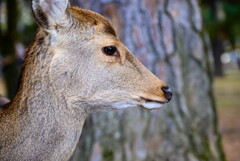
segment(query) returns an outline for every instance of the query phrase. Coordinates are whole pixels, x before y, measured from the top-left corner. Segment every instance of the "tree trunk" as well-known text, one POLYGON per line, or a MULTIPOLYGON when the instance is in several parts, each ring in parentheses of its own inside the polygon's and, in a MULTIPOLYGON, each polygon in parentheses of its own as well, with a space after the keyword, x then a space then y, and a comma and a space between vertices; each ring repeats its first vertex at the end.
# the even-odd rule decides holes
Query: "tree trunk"
POLYGON ((14 96, 18 85, 18 83, 20 72, 18 68, 17 59, 15 48, 15 44, 17 37, 16 26, 17 28, 17 14, 18 16, 17 7, 17 0, 8 0, 6 1, 7 9, 7 21, 8 29, 6 33, 4 33, 1 28, 1 37, 0 41, 1 45, 0 52, 2 54, 3 60, 2 64, 3 66, 3 74, 6 81, 7 87, 8 97, 11 98, 14 96))
POLYGON ((203 32, 201 15, 197 0, 106 0, 74 0, 75 4, 79 4, 83 8, 91 9, 102 14, 111 21, 118 33, 119 37, 125 44, 138 58, 145 65, 172 88, 174 95, 172 100, 165 108, 156 110, 149 111, 138 108, 123 111, 91 114, 86 121, 80 140, 71 161, 182 161, 221 161, 225 160, 221 145, 221 140, 218 130, 217 117, 212 86, 212 59, 210 49, 208 36, 203 32))
MULTIPOLYGON (((214 62, 214 74, 217 76, 223 76, 224 74, 222 61, 221 63, 221 56, 224 52, 224 50, 223 39, 222 41, 219 37, 219 35, 214 34, 214 37, 211 37, 212 50, 213 54, 214 62)), ((215 23, 219 23, 218 20, 217 16, 218 10, 219 10, 217 4, 218 6, 219 0, 211 0, 209 1, 211 13, 212 19, 215 23)))
POLYGON ((223 76, 224 74, 223 67, 221 59, 221 55, 224 53, 224 49, 223 42, 222 40, 218 38, 215 38, 213 39, 211 44, 212 44, 213 53, 214 63, 214 67, 215 75, 218 76, 223 76))

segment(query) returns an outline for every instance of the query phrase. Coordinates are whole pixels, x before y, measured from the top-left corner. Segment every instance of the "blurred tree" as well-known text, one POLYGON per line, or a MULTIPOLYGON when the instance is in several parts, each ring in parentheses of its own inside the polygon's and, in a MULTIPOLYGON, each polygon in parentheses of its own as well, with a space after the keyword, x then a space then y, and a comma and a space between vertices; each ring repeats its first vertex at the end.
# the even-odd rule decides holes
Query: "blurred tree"
POLYGON ((204 17, 209 34, 211 39, 214 58, 215 64, 215 73, 218 77, 223 75, 223 70, 221 60, 221 56, 224 51, 224 42, 229 41, 231 47, 227 50, 231 50, 240 47, 237 43, 237 39, 239 39, 240 35, 240 22, 236 20, 240 17, 240 1, 238 0, 202 0, 204 17))
MULTIPOLYGON (((2 62, 3 66, 3 72, 7 85, 8 97, 11 98, 14 96, 17 88, 18 83, 19 75, 20 74, 17 62, 17 57, 15 48, 15 44, 17 37, 17 31, 16 31, 18 16, 18 1, 16 0, 5 0, 7 11, 7 30, 5 33, 1 27, 0 30, 0 45, 1 43, 0 52, 1 53, 3 58, 2 62)), ((4 1, 0 1, 1 5, 5 2, 4 1)))
POLYGON ((222 55, 224 51, 223 40, 221 36, 223 35, 218 32, 222 32, 219 30, 221 25, 220 24, 218 16, 217 16, 219 12, 219 6, 218 4, 219 0, 214 0, 206 1, 208 0, 203 0, 204 4, 208 5, 207 6, 207 14, 206 12, 207 18, 206 17, 207 23, 207 27, 209 31, 213 53, 214 61, 214 65, 215 75, 218 76, 223 76, 223 69, 221 59, 221 55, 222 55))
POLYGON ((174 97, 165 109, 149 111, 140 109, 132 109, 127 111, 123 111, 103 113, 95 113, 89 116, 86 122, 79 142, 71 161, 86 161, 90 160, 107 161, 193 161, 224 161, 225 159, 222 149, 220 136, 218 130, 217 116, 212 88, 212 71, 211 64, 212 60, 209 40, 202 27, 202 17, 197 0, 107 0, 73 0, 71 1, 83 8, 91 9, 102 14, 109 19, 117 31, 119 37, 140 60, 146 66, 162 79, 166 81, 174 91, 174 97))
POLYGON ((31 12, 29 0, 0 0, 1 11, 0 32, 0 53, 3 58, 2 62, 0 64, 3 65, 3 70, 4 76, 6 80, 7 85, 8 97, 12 98, 14 95, 18 85, 19 74, 21 62, 23 51, 17 50, 17 46, 20 44, 21 47, 29 45, 30 41, 31 41, 35 31, 36 31, 36 24, 32 15, 31 12), (4 17, 5 17, 6 15, 6 21, 4 17))
POLYGON ((35 20, 34 18, 31 10, 30 1, 28 0, 23 0, 19 1, 19 7, 21 7, 20 11, 21 13, 19 17, 18 25, 18 29, 17 31, 19 36, 18 41, 19 39, 19 42, 23 43, 24 46, 28 46, 32 40, 33 38, 33 36, 37 28, 37 23, 36 25, 35 20))

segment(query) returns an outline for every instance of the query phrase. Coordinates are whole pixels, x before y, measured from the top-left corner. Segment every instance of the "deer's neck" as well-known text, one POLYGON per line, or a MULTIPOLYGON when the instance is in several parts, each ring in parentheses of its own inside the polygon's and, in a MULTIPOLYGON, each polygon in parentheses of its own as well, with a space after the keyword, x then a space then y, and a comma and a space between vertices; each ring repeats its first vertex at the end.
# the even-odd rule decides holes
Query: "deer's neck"
MULTIPOLYGON (((52 160, 61 160, 68 159, 72 153, 79 139, 84 121, 86 117, 86 113, 80 108, 74 108, 68 107, 64 96, 56 92, 52 87, 49 75, 50 62, 53 55, 48 53, 49 51, 47 47, 32 46, 33 49, 29 49, 27 57, 25 59, 25 68, 22 72, 22 78, 19 90, 10 105, 10 109, 14 109, 17 122, 16 123, 18 134, 16 137, 16 147, 15 152, 19 154, 18 149, 24 149, 30 153, 20 157, 24 159, 29 159, 29 155, 33 158, 42 153, 41 157, 47 157, 38 159, 41 160, 51 160, 50 157, 55 158, 52 160)), ((38 44, 40 40, 33 42, 38 44)))

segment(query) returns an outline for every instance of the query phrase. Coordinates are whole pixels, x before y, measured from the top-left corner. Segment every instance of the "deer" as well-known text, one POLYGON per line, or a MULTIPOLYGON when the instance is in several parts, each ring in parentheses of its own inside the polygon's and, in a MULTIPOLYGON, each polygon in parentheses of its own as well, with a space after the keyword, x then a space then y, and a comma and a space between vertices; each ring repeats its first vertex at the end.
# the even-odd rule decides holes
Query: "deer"
POLYGON ((172 97, 172 93, 170 89, 166 84, 147 69, 127 48, 119 39, 114 29, 108 20, 99 14, 92 11, 75 7, 70 7, 68 0, 31 0, 31 7, 38 26, 35 36, 31 44, 27 48, 25 52, 24 62, 19 83, 19 87, 13 99, 1 104, 0 111, 0 161, 8 160, 15 161, 23 160, 56 161, 66 161, 71 157, 79 139, 86 116, 90 113, 94 112, 116 110, 135 107, 150 109, 148 110, 159 108, 164 104, 170 101, 172 97))

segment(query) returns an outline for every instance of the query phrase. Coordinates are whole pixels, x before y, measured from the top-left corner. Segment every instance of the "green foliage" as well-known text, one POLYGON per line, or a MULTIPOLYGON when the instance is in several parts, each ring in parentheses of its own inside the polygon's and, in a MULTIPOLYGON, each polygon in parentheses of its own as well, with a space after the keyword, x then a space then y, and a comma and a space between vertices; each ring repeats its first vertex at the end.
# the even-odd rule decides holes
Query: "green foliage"
POLYGON ((34 19, 31 9, 30 4, 28 0, 21 0, 19 4, 20 12, 20 14, 17 29, 18 35, 19 33, 18 41, 23 43, 25 45, 23 46, 28 46, 29 44, 32 40, 34 33, 36 30, 37 26, 34 19))
POLYGON ((102 156, 104 161, 110 161, 114 160, 114 153, 113 149, 110 149, 107 145, 103 147, 102 156))
MULTIPOLYGON (((35 31, 37 26, 31 12, 29 0, 17 0, 14 4, 14 8, 12 4, 10 4, 11 10, 15 11, 14 12, 9 12, 14 14, 12 15, 8 15, 7 9, 7 0, 0 2, 1 6, 1 10, 2 18, 0 22, 0 25, 1 39, 3 39, 3 36, 7 36, 8 32, 13 30, 10 26, 13 26, 14 30, 17 33, 11 33, 14 34, 14 42, 20 42, 24 44, 24 46, 26 46, 30 43, 35 31), (13 17, 15 18, 10 18, 10 22, 7 17, 13 17)), ((12 2, 13 4, 13 1, 8 1, 8 2, 12 2)))
POLYGON ((233 48, 235 48, 237 43, 236 41, 240 36, 240 23, 239 19, 240 15, 240 1, 238 0, 202 0, 202 3, 203 15, 207 29, 212 40, 216 38, 224 40, 229 40, 233 48))

